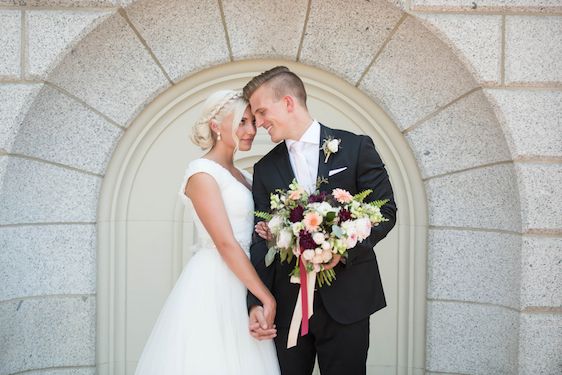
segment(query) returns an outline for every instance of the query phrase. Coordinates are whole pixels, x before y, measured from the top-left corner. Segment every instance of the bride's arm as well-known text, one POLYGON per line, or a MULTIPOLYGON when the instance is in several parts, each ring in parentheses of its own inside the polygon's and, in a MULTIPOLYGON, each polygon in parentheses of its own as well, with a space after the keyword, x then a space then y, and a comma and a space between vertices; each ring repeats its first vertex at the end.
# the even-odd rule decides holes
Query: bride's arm
POLYGON ((197 173, 190 178, 185 189, 186 195, 190 198, 199 218, 212 239, 220 254, 228 266, 252 294, 258 298, 264 305, 264 309, 269 310, 271 316, 267 325, 272 328, 275 312, 275 299, 259 277, 255 269, 235 238, 232 229, 224 204, 220 190, 214 178, 205 173, 197 173))

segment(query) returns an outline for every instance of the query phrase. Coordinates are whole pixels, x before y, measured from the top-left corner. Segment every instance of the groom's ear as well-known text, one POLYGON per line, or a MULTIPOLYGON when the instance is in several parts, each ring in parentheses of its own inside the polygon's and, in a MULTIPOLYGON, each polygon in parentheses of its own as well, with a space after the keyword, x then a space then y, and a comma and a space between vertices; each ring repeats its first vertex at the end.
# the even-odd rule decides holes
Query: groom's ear
POLYGON ((293 112, 295 109, 295 100, 292 96, 288 95, 287 95, 282 98, 282 99, 286 109, 289 113, 293 112))

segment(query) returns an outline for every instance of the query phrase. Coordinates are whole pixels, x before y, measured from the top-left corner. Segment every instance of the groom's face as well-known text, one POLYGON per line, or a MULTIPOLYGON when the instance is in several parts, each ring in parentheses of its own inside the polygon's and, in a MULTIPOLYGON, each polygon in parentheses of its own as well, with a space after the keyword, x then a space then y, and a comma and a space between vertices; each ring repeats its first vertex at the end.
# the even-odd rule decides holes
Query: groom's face
POLYGON ((266 84, 264 84, 256 90, 249 99, 252 111, 255 117, 256 125, 258 128, 263 127, 268 133, 272 141, 276 143, 286 139, 288 119, 287 117, 288 113, 286 104, 283 98, 277 99, 273 90, 266 84))

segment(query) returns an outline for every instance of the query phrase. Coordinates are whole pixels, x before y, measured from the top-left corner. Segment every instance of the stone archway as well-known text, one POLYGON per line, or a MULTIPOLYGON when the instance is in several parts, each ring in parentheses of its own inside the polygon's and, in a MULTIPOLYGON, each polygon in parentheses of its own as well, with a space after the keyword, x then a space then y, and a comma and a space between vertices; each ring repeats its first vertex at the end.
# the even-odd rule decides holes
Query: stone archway
MULTIPOLYGON (((186 216, 177 191, 187 161, 202 153, 187 141, 190 125, 197 113, 197 107, 209 93, 224 87, 240 88, 256 73, 280 63, 287 64, 304 79, 309 96, 309 107, 318 119, 325 118, 325 123, 371 136, 387 166, 401 213, 395 231, 378 246, 377 256, 382 265, 382 276, 388 297, 388 308, 372 318, 371 348, 368 361, 369 374, 424 373, 425 338, 425 244, 427 232, 425 197, 415 161, 400 133, 385 114, 366 96, 346 82, 320 70, 295 63, 261 60, 222 65, 199 73, 173 87, 150 104, 129 129, 117 148, 105 178, 100 198, 100 210, 98 214, 98 335, 97 340, 98 370, 100 374, 132 373, 145 341, 162 305, 190 254, 193 226, 191 218, 186 216)), ((268 152, 272 146, 266 134, 260 134, 251 152, 238 155, 238 164, 244 166, 268 152)))
MULTIPOLYGON (((484 94, 449 47, 428 31, 418 20, 383 1, 334 4, 331 13, 314 3, 308 9, 305 2, 289 10, 234 7, 231 3, 220 6, 208 3, 139 1, 107 19, 81 40, 49 75, 46 83, 27 113, 8 158, 4 160, 2 196, 9 198, 1 210, 10 219, 2 224, 32 223, 43 236, 56 236, 70 232, 71 241, 88 240, 97 222, 98 192, 114 147, 144 106, 169 87, 206 68, 236 60, 271 57, 300 62, 329 71, 364 92, 389 115, 408 142, 418 164, 427 194, 429 233, 428 249, 427 336, 427 370, 443 372, 483 372, 491 368, 513 373, 516 365, 518 339, 520 220, 519 193, 506 139, 484 94), (269 30, 276 30, 275 37, 263 39, 269 30), (456 353, 469 351, 461 358, 456 353)), ((57 301, 37 302, 32 307, 49 315, 54 311, 79 310, 85 317, 79 331, 87 335, 95 319, 95 288, 80 278, 78 285, 68 285, 68 296, 56 296, 57 301)), ((91 335, 87 345, 80 346, 81 358, 91 358, 91 335)), ((41 293, 50 293, 38 280, 33 281, 41 293)), ((15 372, 35 368, 33 364, 10 369, 15 372)), ((24 342, 13 350, 27 352, 24 342)))

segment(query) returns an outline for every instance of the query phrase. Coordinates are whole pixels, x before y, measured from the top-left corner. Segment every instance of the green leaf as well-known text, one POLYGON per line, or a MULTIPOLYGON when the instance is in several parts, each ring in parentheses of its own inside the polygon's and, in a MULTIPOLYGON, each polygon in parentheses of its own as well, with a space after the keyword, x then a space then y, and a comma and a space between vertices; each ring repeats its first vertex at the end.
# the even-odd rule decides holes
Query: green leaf
POLYGON ((276 251, 277 250, 273 247, 270 247, 265 257, 265 261, 266 267, 269 267, 273 262, 275 257, 276 251))
POLYGON ((293 258, 293 254, 294 255, 292 250, 289 250, 287 253, 287 261, 289 264, 292 260, 293 258))
POLYGON ((373 192, 373 190, 371 189, 367 189, 357 194, 353 197, 355 201, 356 200, 360 202, 364 202, 363 201, 367 196, 373 192))
POLYGON ((282 250, 278 253, 280 253, 280 260, 282 264, 285 260, 286 260, 288 251, 282 250))
POLYGON ((389 202, 389 199, 386 199, 382 200, 376 200, 372 202, 368 203, 372 205, 380 208, 381 207, 388 202, 389 202))
POLYGON ((336 216, 336 213, 332 211, 331 211, 327 213, 325 219, 326 217, 326 222, 330 223, 333 222, 336 216))
POLYGON ((267 221, 271 220, 272 216, 272 215, 266 212, 260 211, 255 211, 254 214, 257 217, 263 219, 267 221))

